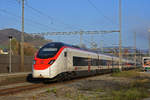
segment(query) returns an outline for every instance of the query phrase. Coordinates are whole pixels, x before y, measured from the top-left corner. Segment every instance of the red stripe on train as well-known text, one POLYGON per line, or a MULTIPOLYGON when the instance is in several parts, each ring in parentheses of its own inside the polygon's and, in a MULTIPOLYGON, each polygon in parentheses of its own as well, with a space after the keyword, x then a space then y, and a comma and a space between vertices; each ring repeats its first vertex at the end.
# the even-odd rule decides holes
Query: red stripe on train
POLYGON ((56 60, 59 56, 63 50, 63 49, 68 47, 65 46, 61 48, 54 57, 46 59, 42 59, 38 58, 37 57, 36 55, 34 59, 36 63, 33 65, 35 70, 44 70, 51 66, 52 65, 48 64, 51 60, 56 60))
POLYGON ((34 59, 36 62, 37 63, 33 65, 35 70, 42 70, 46 69, 52 65, 48 64, 51 60, 55 60, 56 62, 56 60, 63 50, 65 48, 69 48, 82 51, 90 52, 90 51, 78 49, 79 48, 70 47, 64 46, 61 48, 60 49, 54 57, 46 59, 43 59, 37 58, 37 54, 34 59))

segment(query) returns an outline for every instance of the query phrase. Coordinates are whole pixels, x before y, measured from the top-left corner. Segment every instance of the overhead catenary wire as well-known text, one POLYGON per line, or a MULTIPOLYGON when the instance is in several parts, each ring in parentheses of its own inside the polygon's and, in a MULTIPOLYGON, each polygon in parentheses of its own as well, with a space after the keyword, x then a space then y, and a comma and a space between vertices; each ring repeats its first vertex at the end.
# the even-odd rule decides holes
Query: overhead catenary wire
MULTIPOLYGON (((42 26, 44 28, 56 30, 56 29, 48 26, 48 25, 37 22, 31 19, 24 18, 27 19, 25 20, 31 23, 33 23, 37 25, 42 26)), ((12 12, 9 11, 4 9, 0 9, 0 11, 12 16, 19 18, 22 16, 17 16, 17 15, 12 13, 12 12)))
MULTIPOLYGON (((48 17, 51 21, 53 21, 53 18, 51 16, 47 15, 44 13, 40 11, 39 10, 32 7, 28 4, 27 3, 25 4, 26 6, 27 7, 40 14, 40 15, 48 17)), ((52 22, 52 23, 53 23, 54 22, 52 22)))
POLYGON ((115 23, 111 20, 113 19, 111 19, 104 14, 100 9, 96 7, 94 3, 90 0, 87 0, 92 7, 95 8, 96 11, 107 20, 112 24, 113 24, 115 23))
MULTIPOLYGON (((25 0, 25 7, 29 8, 30 9, 40 15, 48 18, 49 19, 50 19, 52 25, 53 23, 53 26, 57 24, 54 23, 56 22, 65 26, 62 26, 67 28, 68 27, 70 29, 79 29, 77 30, 81 29, 81 26, 80 28, 78 24, 78 26, 72 25, 67 24, 49 15, 38 9, 33 7, 30 5, 29 4, 28 0, 25 0)), ((90 4, 94 7, 96 7, 94 8, 100 11, 98 12, 106 18, 104 19, 108 19, 110 21, 112 20, 103 14, 102 13, 90 0, 88 0, 90 4)), ((20 5, 21 0, 16 0, 20 5)), ((46 22, 47 26, 49 26, 48 22, 47 24, 46 22)), ((62 28, 62 27, 61 26, 61 28, 62 28)), ((53 27, 53 29, 54 29, 54 28, 53 27)))
MULTIPOLYGON (((19 22, 21 21, 20 17, 5 10, 1 9, 0 8, 0 12, 4 12, 2 13, 12 16, 8 18, 10 18, 14 20, 12 21, 19 22)), ((31 25, 31 24, 36 26, 34 27, 27 27, 30 29, 34 29, 34 30, 38 28, 39 29, 43 30, 44 28, 44 30, 48 28, 45 27, 40 25, 37 26, 37 23, 34 23, 30 21, 25 21, 25 23, 30 25, 31 25)), ((20 23, 14 23, 10 24, 9 27, 11 24, 11 27, 14 26, 20 26, 20 23)), ((8 26, 8 24, 6 25, 8 26)), ((5 15, 5 17, 6 17, 6 16, 5 15)))
MULTIPOLYGON (((50 30, 51 29, 53 31, 59 30, 57 29, 52 27, 47 23, 45 24, 44 22, 44 24, 38 21, 32 20, 35 18, 26 18, 25 16, 25 24, 26 22, 34 24, 34 28, 36 26, 41 26, 41 27, 45 29, 43 30, 47 29, 50 30)), ((21 15, 19 16, 20 15, 17 16, 14 12, 13 14, 10 10, 9 12, 8 10, 3 8, 3 9, 0 8, 2 12, 6 13, 12 16, 19 18, 21 21, 20 17, 21 19, 21 15)), ((11 4, 11 7, 16 7, 16 5, 14 5, 14 3, 10 1, 9 3, 11 4)), ((20 4, 21 2, 21 0, 15 0, 20 4)), ((25 0, 26 2, 28 1, 26 0, 25 0)))
POLYGON ((44 16, 51 20, 51 23, 54 24, 55 19, 57 23, 58 21, 58 23, 68 27, 70 30, 70 28, 73 29, 81 29, 79 27, 72 25, 67 24, 49 15, 48 15, 36 8, 34 8, 27 3, 25 3, 25 6, 36 12, 42 16, 44 16))

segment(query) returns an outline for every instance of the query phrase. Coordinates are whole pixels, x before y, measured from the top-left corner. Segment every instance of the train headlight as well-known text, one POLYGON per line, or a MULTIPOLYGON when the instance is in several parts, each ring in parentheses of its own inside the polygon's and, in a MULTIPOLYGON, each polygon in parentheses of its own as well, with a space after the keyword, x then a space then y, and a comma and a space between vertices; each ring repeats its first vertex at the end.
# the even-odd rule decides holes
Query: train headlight
POLYGON ((55 61, 56 60, 52 60, 47 64, 53 64, 55 61))

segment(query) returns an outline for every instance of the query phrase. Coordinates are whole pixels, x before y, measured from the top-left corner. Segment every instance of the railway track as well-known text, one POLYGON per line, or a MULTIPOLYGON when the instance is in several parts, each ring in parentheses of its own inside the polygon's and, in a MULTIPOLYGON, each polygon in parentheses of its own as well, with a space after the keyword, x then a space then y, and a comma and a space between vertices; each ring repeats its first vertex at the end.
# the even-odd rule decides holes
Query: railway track
MULTIPOLYGON (((51 82, 47 83, 36 83, 28 85, 19 86, 11 87, 3 89, 0 89, 0 96, 12 95, 15 94, 27 91, 30 91, 35 89, 47 87, 51 87, 64 84, 67 84, 77 81, 88 78, 90 77, 82 77, 80 78, 79 78, 71 80, 67 80, 60 82, 53 82, 49 83, 51 82)), ((95 76, 90 76, 93 77, 95 76)))
POLYGON ((67 80, 59 82, 54 81, 46 83, 41 83, 43 82, 39 83, 35 83, 28 85, 18 86, 10 87, 2 89, 0 89, 0 96, 12 95, 15 94, 27 91, 30 91, 36 89, 48 87, 53 87, 59 85, 67 84, 81 80, 86 79, 90 77, 96 77, 94 76, 87 76, 85 77, 81 77, 69 80, 67 80))
MULTIPOLYGON (((52 87, 53 85, 53 87, 59 85, 67 84, 81 80, 93 77, 96 77, 94 76, 86 76, 82 77, 79 77, 74 79, 62 81, 60 82, 53 81, 48 83, 39 82, 41 83, 35 83, 28 85, 20 86, 10 87, 12 88, 8 87, 10 88, 0 89, 0 96, 4 96, 8 95, 15 94, 27 91, 29 91, 40 88, 48 87, 52 87)), ((108 73, 103 73, 99 74, 99 75, 111 73, 112 72, 106 72, 108 73)), ((97 74, 96 76, 98 76, 97 74)))
POLYGON ((19 93, 24 91, 31 90, 41 87, 44 87, 44 84, 38 83, 40 84, 35 84, 23 86, 18 86, 10 88, 2 89, 0 91, 0 96, 8 95, 13 94, 19 93))

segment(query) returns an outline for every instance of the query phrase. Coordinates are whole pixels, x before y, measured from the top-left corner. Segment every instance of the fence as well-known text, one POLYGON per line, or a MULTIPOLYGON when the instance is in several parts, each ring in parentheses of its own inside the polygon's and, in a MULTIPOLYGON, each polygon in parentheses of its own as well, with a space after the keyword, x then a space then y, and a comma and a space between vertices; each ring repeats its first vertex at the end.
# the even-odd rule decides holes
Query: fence
MULTIPOLYGON (((0 73, 8 73, 9 71, 9 55, 0 55, 0 73)), ((20 61, 20 56, 12 56, 12 62, 11 66, 13 66, 11 68, 12 72, 20 72, 20 64, 21 66, 20 61)), ((32 71, 32 65, 33 57, 31 56, 25 56, 24 61, 24 72, 27 72, 32 71)))

